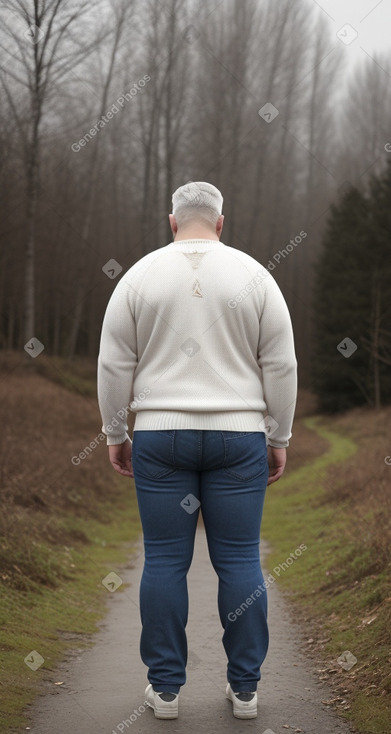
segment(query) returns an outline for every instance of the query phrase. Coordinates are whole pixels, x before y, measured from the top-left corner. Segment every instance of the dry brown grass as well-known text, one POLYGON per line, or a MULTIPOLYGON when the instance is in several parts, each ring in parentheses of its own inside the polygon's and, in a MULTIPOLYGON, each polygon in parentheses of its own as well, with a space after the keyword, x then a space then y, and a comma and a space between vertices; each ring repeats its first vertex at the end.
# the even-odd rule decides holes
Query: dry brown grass
POLYGON ((343 415, 325 420, 337 432, 350 436, 358 445, 358 452, 341 464, 329 466, 326 500, 337 503, 347 503, 352 521, 348 530, 351 539, 355 541, 359 538, 373 560, 373 569, 380 572, 389 562, 389 550, 391 546, 391 466, 385 462, 385 458, 391 455, 390 427, 391 423, 391 405, 377 411, 362 407, 350 411, 343 415))
POLYGON ((96 361, 85 357, 75 357, 72 362, 60 357, 48 356, 44 350, 36 360, 27 355, 25 351, 0 350, 0 380, 6 379, 9 375, 17 375, 21 377, 33 374, 40 375, 55 383, 63 386, 75 393, 85 396, 94 397, 96 393, 96 361))
POLYGON ((68 494, 78 486, 93 486, 93 493, 102 491, 106 487, 107 477, 104 471, 107 461, 106 451, 102 452, 103 442, 78 466, 74 466, 71 461, 72 456, 76 455, 100 433, 100 419, 96 401, 89 398, 83 399, 37 375, 27 375, 22 379, 15 374, 0 382, 0 397, 3 414, 3 438, 0 459, 3 491, 9 500, 22 507, 37 506, 49 509, 66 506, 73 501, 68 494), (95 432, 90 431, 95 425, 95 432))
POLYGON ((41 568, 37 556, 40 540, 71 545, 75 541, 87 540, 80 531, 59 529, 58 519, 68 513, 75 517, 95 517, 104 522, 103 508, 115 491, 114 472, 108 461, 106 442, 101 440, 92 453, 77 466, 71 463, 72 457, 79 454, 100 432, 101 424, 96 398, 81 397, 35 373, 35 370, 18 365, 12 372, 0 372, 0 398, 2 409, 2 439, 0 451, 0 562, 3 580, 24 589, 24 579, 28 578, 39 583, 50 583, 50 570, 41 568))
MULTIPOLYGON (((31 543, 43 538, 54 543, 66 543, 76 539, 77 531, 59 531, 57 517, 70 512, 75 516, 102 518, 102 501, 109 502, 115 489, 113 471, 108 461, 106 442, 101 440, 89 456, 76 466, 70 461, 100 434, 101 423, 96 397, 96 363, 90 360, 79 360, 71 364, 42 355, 36 360, 16 352, 0 352, 0 399, 2 407, 3 427, 0 454, 0 482, 2 487, 0 501, 0 555, 12 577, 19 572, 14 569, 13 548, 18 548, 18 567, 31 553, 31 543)), ((341 416, 325 419, 333 429, 351 436, 360 445, 357 454, 345 462, 329 468, 327 501, 335 503, 346 502, 352 517, 351 534, 360 536, 378 562, 379 569, 386 560, 391 542, 391 467, 383 461, 391 452, 388 430, 391 420, 391 407, 376 413, 361 407, 341 416)), ((316 412, 316 401, 310 392, 301 390, 299 394, 292 437, 288 451, 287 474, 311 461, 328 449, 327 442, 303 425, 302 419, 316 412)))
MULTIPOLYGON (((70 513, 74 517, 96 517, 102 521, 102 508, 115 492, 114 473, 108 460, 106 441, 98 439, 96 448, 76 466, 71 461, 100 434, 101 422, 96 396, 96 363, 91 360, 76 360, 70 364, 59 358, 48 357, 44 352, 35 361, 24 353, 1 351, 0 356, 0 399, 2 407, 3 427, 0 451, 0 560, 3 571, 2 581, 23 589, 27 579, 46 584, 56 580, 60 571, 53 573, 40 562, 38 550, 41 540, 55 544, 70 545, 87 539, 75 528, 65 530, 57 520, 70 513)), ((326 451, 327 443, 296 420, 288 458, 288 472, 326 451)), ((308 393, 303 392, 299 394, 297 417, 310 414, 314 407, 313 397, 308 393)), ((128 425, 132 431, 133 415, 128 425)))
POLYGON ((316 413, 316 399, 314 395, 306 390, 299 390, 292 433, 289 446, 287 450, 287 458, 286 475, 318 457, 328 449, 328 442, 303 424, 303 419, 316 413))

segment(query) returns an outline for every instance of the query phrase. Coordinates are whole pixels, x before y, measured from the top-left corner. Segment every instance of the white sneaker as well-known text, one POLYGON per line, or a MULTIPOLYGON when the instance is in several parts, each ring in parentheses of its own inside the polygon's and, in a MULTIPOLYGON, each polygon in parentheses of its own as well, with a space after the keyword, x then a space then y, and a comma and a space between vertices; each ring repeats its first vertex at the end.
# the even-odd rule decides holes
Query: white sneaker
POLYGON ((236 718, 245 719, 253 718, 257 717, 257 692, 234 692, 229 682, 226 688, 226 697, 233 702, 233 714, 236 718))
POLYGON ((145 690, 145 701, 154 711, 156 718, 163 719, 174 719, 178 717, 178 706, 179 692, 178 694, 167 692, 158 692, 154 690, 152 684, 149 684, 145 690))

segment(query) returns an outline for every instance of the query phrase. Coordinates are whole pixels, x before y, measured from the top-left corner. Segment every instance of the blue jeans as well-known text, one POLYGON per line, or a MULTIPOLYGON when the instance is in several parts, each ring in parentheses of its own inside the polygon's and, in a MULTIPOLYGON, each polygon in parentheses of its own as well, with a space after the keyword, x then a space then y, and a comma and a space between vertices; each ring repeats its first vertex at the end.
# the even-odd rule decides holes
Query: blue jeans
POLYGON ((227 678, 234 691, 255 691, 261 677, 260 668, 268 650, 267 596, 260 564, 260 530, 268 473, 266 438, 264 432, 244 432, 188 429, 184 430, 136 430, 133 434, 132 462, 139 510, 143 530, 145 558, 139 594, 142 629, 140 644, 141 659, 148 667, 148 679, 155 690, 177 692, 186 681, 188 600, 187 575, 192 560, 198 515, 201 508, 211 562, 218 577, 218 610, 224 632, 222 642, 228 659, 227 678))

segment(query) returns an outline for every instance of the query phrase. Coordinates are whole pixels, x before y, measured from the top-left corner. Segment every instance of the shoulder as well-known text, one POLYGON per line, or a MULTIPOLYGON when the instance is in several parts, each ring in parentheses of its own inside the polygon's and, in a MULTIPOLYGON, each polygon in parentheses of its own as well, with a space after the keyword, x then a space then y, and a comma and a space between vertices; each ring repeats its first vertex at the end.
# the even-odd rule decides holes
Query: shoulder
POLYGON ((147 254, 134 263, 123 275, 120 282, 131 284, 131 283, 136 277, 141 276, 147 271, 154 262, 165 255, 168 247, 168 245, 157 249, 147 254))
POLYGON ((245 266, 250 272, 263 271, 269 272, 264 267, 261 263, 253 257, 247 253, 239 249, 226 245, 223 242, 224 247, 224 251, 228 257, 229 257, 245 266))
POLYGON ((232 257, 233 264, 237 266, 240 265, 248 274, 251 281, 250 285, 255 284, 260 287, 262 291, 269 290, 280 290, 268 267, 266 267, 259 261, 244 251, 231 247, 225 245, 224 248, 231 259, 232 257))

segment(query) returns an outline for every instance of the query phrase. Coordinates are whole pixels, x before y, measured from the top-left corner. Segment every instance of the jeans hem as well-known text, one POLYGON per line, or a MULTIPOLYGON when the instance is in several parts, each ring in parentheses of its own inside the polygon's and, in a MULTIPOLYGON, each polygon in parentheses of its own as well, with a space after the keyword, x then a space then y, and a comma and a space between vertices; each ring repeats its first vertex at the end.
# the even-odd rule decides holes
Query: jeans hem
POLYGON ((258 681, 249 681, 243 684, 243 683, 236 685, 237 684, 230 682, 232 681, 227 681, 229 682, 234 693, 247 692, 253 692, 257 691, 257 687, 258 681))

